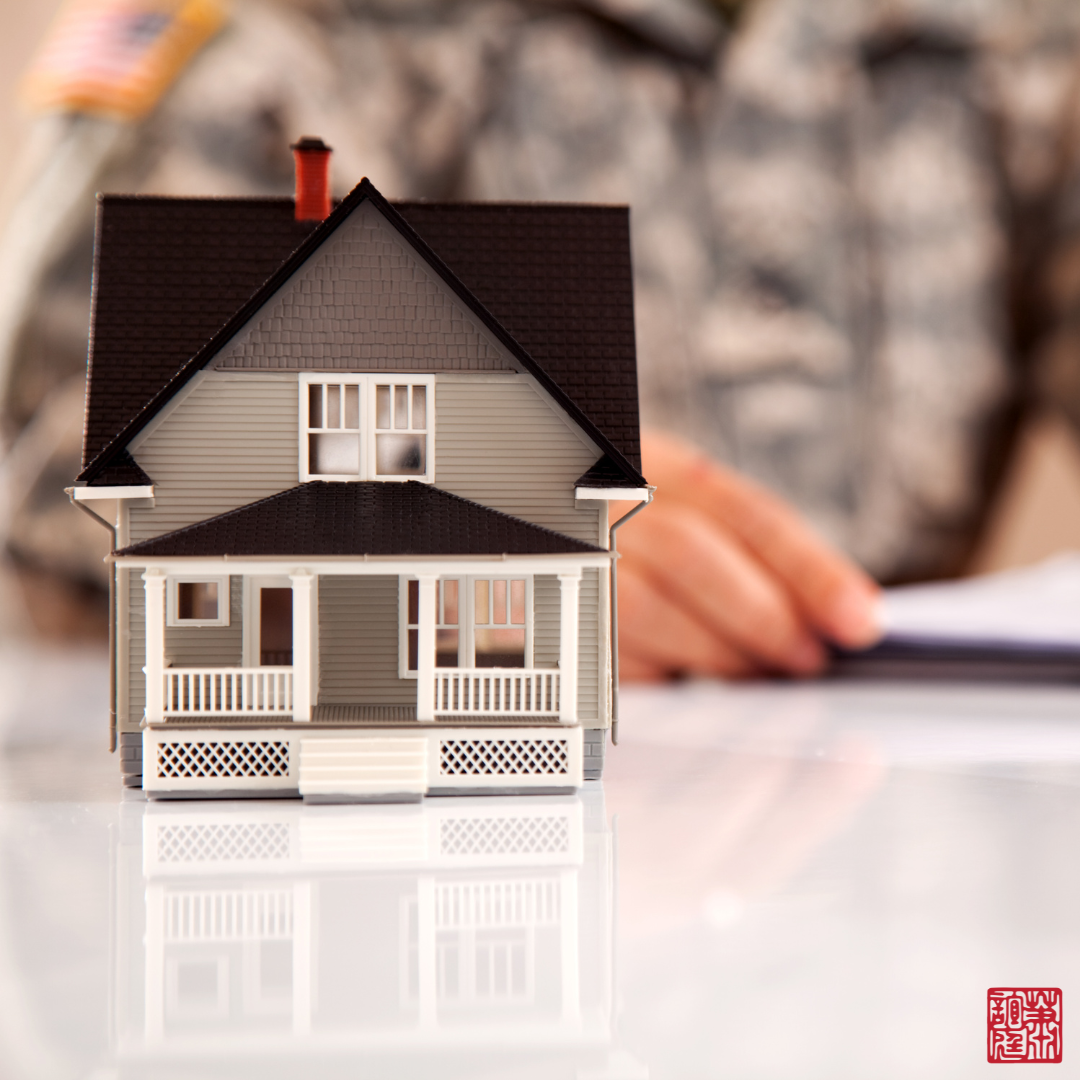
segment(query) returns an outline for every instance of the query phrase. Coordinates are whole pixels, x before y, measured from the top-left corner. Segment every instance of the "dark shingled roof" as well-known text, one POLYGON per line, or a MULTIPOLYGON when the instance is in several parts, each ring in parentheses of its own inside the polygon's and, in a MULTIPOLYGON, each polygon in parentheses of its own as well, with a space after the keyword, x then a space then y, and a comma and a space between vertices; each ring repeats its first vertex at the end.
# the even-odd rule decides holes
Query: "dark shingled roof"
POLYGON ((115 461, 100 472, 88 486, 150 486, 153 482, 141 467, 137 464, 128 451, 125 450, 118 454, 115 461))
POLYGON ((607 455, 601 458, 575 482, 575 487, 605 489, 623 487, 627 486, 625 475, 607 455))
POLYGON ((312 231, 316 223, 295 221, 292 199, 192 199, 112 195, 100 197, 94 287, 94 301, 83 461, 84 467, 111 441, 253 294, 312 231))
MULTIPOLYGON (((139 416, 161 405, 170 381, 250 301, 318 226, 294 221, 292 199, 194 199, 145 196, 101 196, 84 465, 90 463, 139 416)), ((444 261, 455 276, 569 401, 635 471, 640 468, 628 211, 624 208, 549 204, 398 204, 400 226, 444 261)), ((366 181, 344 201, 351 204, 366 196, 395 214, 366 181)))
POLYGON ((600 548, 488 508, 420 482, 311 482, 193 525, 118 550, 119 556, 302 556, 523 555, 603 552, 600 548))
POLYGON ((629 214, 627 207, 554 204, 447 204, 397 203, 393 206, 442 258, 466 286, 633 464, 640 471, 639 425, 629 214))

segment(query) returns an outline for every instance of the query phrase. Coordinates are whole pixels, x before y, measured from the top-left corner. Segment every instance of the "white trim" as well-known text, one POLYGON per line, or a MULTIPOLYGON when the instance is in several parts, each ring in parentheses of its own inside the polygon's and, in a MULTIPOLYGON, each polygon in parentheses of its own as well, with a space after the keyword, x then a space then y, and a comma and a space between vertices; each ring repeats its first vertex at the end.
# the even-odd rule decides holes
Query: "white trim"
MULTIPOLYGON (((244 575, 242 587, 242 649, 243 665, 250 668, 261 667, 260 614, 259 593, 262 588, 292 588, 293 583, 290 574, 286 573, 272 575, 244 575)), ((295 640, 293 644, 295 662, 295 640)))
MULTIPOLYGON (((301 483, 315 480, 344 482, 365 480, 369 481, 398 482, 408 480, 433 483, 435 476, 435 375, 386 372, 343 373, 320 371, 298 373, 298 475, 301 483), (413 398, 410 388, 422 386, 426 387, 425 426, 422 430, 425 440, 425 474, 379 474, 376 470, 376 416, 377 398, 376 389, 378 385, 409 386, 408 405, 410 428, 401 430, 402 434, 414 433, 411 426, 413 398), (307 388, 313 385, 357 386, 358 390, 358 428, 332 427, 311 428, 309 410, 310 393, 307 388), (318 434, 356 434, 359 467, 356 473, 331 474, 310 472, 309 435, 318 434)), ((326 398, 324 393, 324 414, 326 407, 326 398)), ((393 427, 385 433, 395 433, 393 427)))
MULTIPOLYGON (((511 624, 477 624, 475 608, 475 585, 476 581, 525 580, 525 644, 522 668, 482 669, 494 672, 500 670, 512 673, 534 669, 534 574, 504 568, 501 572, 492 574, 453 574, 439 575, 437 581, 455 580, 459 582, 458 621, 456 625, 459 635, 458 668, 435 668, 436 673, 472 669, 475 665, 475 630, 499 626, 506 629, 517 628, 511 624)), ((408 632, 413 628, 408 621, 408 581, 417 580, 418 574, 399 575, 398 614, 399 644, 399 678, 417 678, 417 671, 408 668, 408 632)), ((435 612, 438 617, 440 593, 437 588, 435 602, 435 612)), ((436 617, 436 629, 448 628, 436 617)), ((489 591, 489 604, 493 603, 493 591, 489 591)))
POLYGON ((226 627, 230 625, 231 593, 229 575, 218 575, 181 574, 169 576, 167 580, 166 609, 166 626, 171 627, 226 627), (180 619, 177 614, 177 585, 182 584, 211 584, 218 584, 218 617, 214 619, 180 619))
POLYGON ((581 501, 631 501, 638 502, 647 501, 649 494, 649 488, 601 488, 575 487, 575 499, 581 501))
POLYGON ((76 486, 73 490, 73 496, 76 501, 81 502, 110 499, 142 499, 154 497, 154 485, 144 485, 142 486, 76 486))
POLYGON ((312 628, 315 616, 313 593, 317 587, 317 578, 308 571, 299 571, 291 575, 293 624, 292 631, 293 684, 293 722, 310 722, 318 682, 317 658, 315 654, 312 628))
POLYGON ((560 650, 559 654, 560 686, 560 705, 559 718, 561 723, 572 724, 577 723, 580 582, 581 572, 559 573, 560 593, 560 650))
MULTIPOLYGON (((530 574, 550 574, 591 567, 609 568, 612 553, 601 551, 574 555, 436 556, 356 556, 302 557, 305 565, 321 576, 352 575, 405 575, 432 574, 438 576, 514 576, 530 574)), ((134 568, 161 567, 168 573, 185 574, 217 574, 288 575, 294 572, 300 559, 296 556, 270 557, 178 557, 147 556, 115 556, 117 566, 134 568)))
POLYGON ((164 643, 166 576, 160 569, 147 569, 143 576, 145 593, 145 718, 147 723, 158 723, 164 721, 164 643))
POLYGON ((418 654, 416 719, 422 722, 433 721, 435 717, 434 706, 435 650, 435 607, 437 599, 438 576, 431 574, 418 574, 418 654))

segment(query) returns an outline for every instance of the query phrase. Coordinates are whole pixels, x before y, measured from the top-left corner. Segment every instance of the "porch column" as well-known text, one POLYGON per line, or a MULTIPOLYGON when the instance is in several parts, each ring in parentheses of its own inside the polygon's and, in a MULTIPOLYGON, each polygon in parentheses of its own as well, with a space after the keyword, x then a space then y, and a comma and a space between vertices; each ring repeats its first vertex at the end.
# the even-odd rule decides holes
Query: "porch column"
POLYGON ((293 720, 297 722, 310 722, 314 682, 313 595, 314 575, 306 571, 299 571, 289 575, 292 585, 293 617, 292 639, 293 679, 293 720))
POLYGON ((435 668, 437 587, 438 575, 418 575, 418 636, 417 671, 417 721, 433 721, 435 717, 435 668))
POLYGON ((581 573, 580 567, 577 571, 559 574, 560 590, 560 649, 559 658, 560 686, 559 697, 560 705, 559 718, 561 723, 572 724, 577 722, 579 593, 581 573))
POLYGON ((164 668, 165 664, 165 599, 166 575, 160 570, 147 569, 142 576, 145 590, 145 664, 144 668, 146 687, 145 721, 149 724, 163 722, 165 718, 164 668))

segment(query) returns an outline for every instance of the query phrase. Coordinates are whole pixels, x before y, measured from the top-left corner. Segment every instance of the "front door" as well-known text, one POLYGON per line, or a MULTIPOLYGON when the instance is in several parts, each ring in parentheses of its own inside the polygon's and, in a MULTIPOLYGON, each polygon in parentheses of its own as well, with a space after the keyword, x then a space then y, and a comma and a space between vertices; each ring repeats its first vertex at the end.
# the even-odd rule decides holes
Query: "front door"
POLYGON ((259 666, 291 666, 293 662, 292 651, 293 620, 291 587, 262 587, 259 591, 260 596, 259 611, 259 666))
POLYGON ((293 662, 293 596, 290 580, 286 577, 252 577, 245 580, 244 650, 246 666, 291 666, 293 662))

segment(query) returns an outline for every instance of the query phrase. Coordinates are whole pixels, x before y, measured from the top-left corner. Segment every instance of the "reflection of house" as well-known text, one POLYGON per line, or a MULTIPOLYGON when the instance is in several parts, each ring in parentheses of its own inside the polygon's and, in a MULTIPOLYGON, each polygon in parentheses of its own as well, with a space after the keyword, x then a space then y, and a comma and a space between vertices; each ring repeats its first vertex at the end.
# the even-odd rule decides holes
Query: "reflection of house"
POLYGON ((265 1057, 294 1061, 340 1056, 352 1065, 378 1060, 391 1076, 410 1075, 438 1055, 440 1075, 480 1075, 498 1058, 509 1076, 518 1057, 564 1065, 602 1067, 612 1040, 613 853, 600 791, 544 799, 454 800, 378 808, 314 807, 292 803, 186 804, 125 804, 118 855, 117 909, 116 1051, 119 1064, 199 1066, 201 1076, 230 1062, 236 1076, 265 1057))
MULTIPOLYGON (((639 462, 628 221, 625 209, 583 206, 390 204, 365 180, 324 220, 295 220, 293 200, 105 198, 101 207, 84 468, 73 494, 77 501, 116 503, 117 725, 127 779, 155 795, 296 794, 326 800, 418 797, 425 792, 570 790, 598 770, 612 706, 608 500, 646 498, 639 462)), ((326 161, 326 148, 305 141, 296 150, 307 166, 326 161)))

